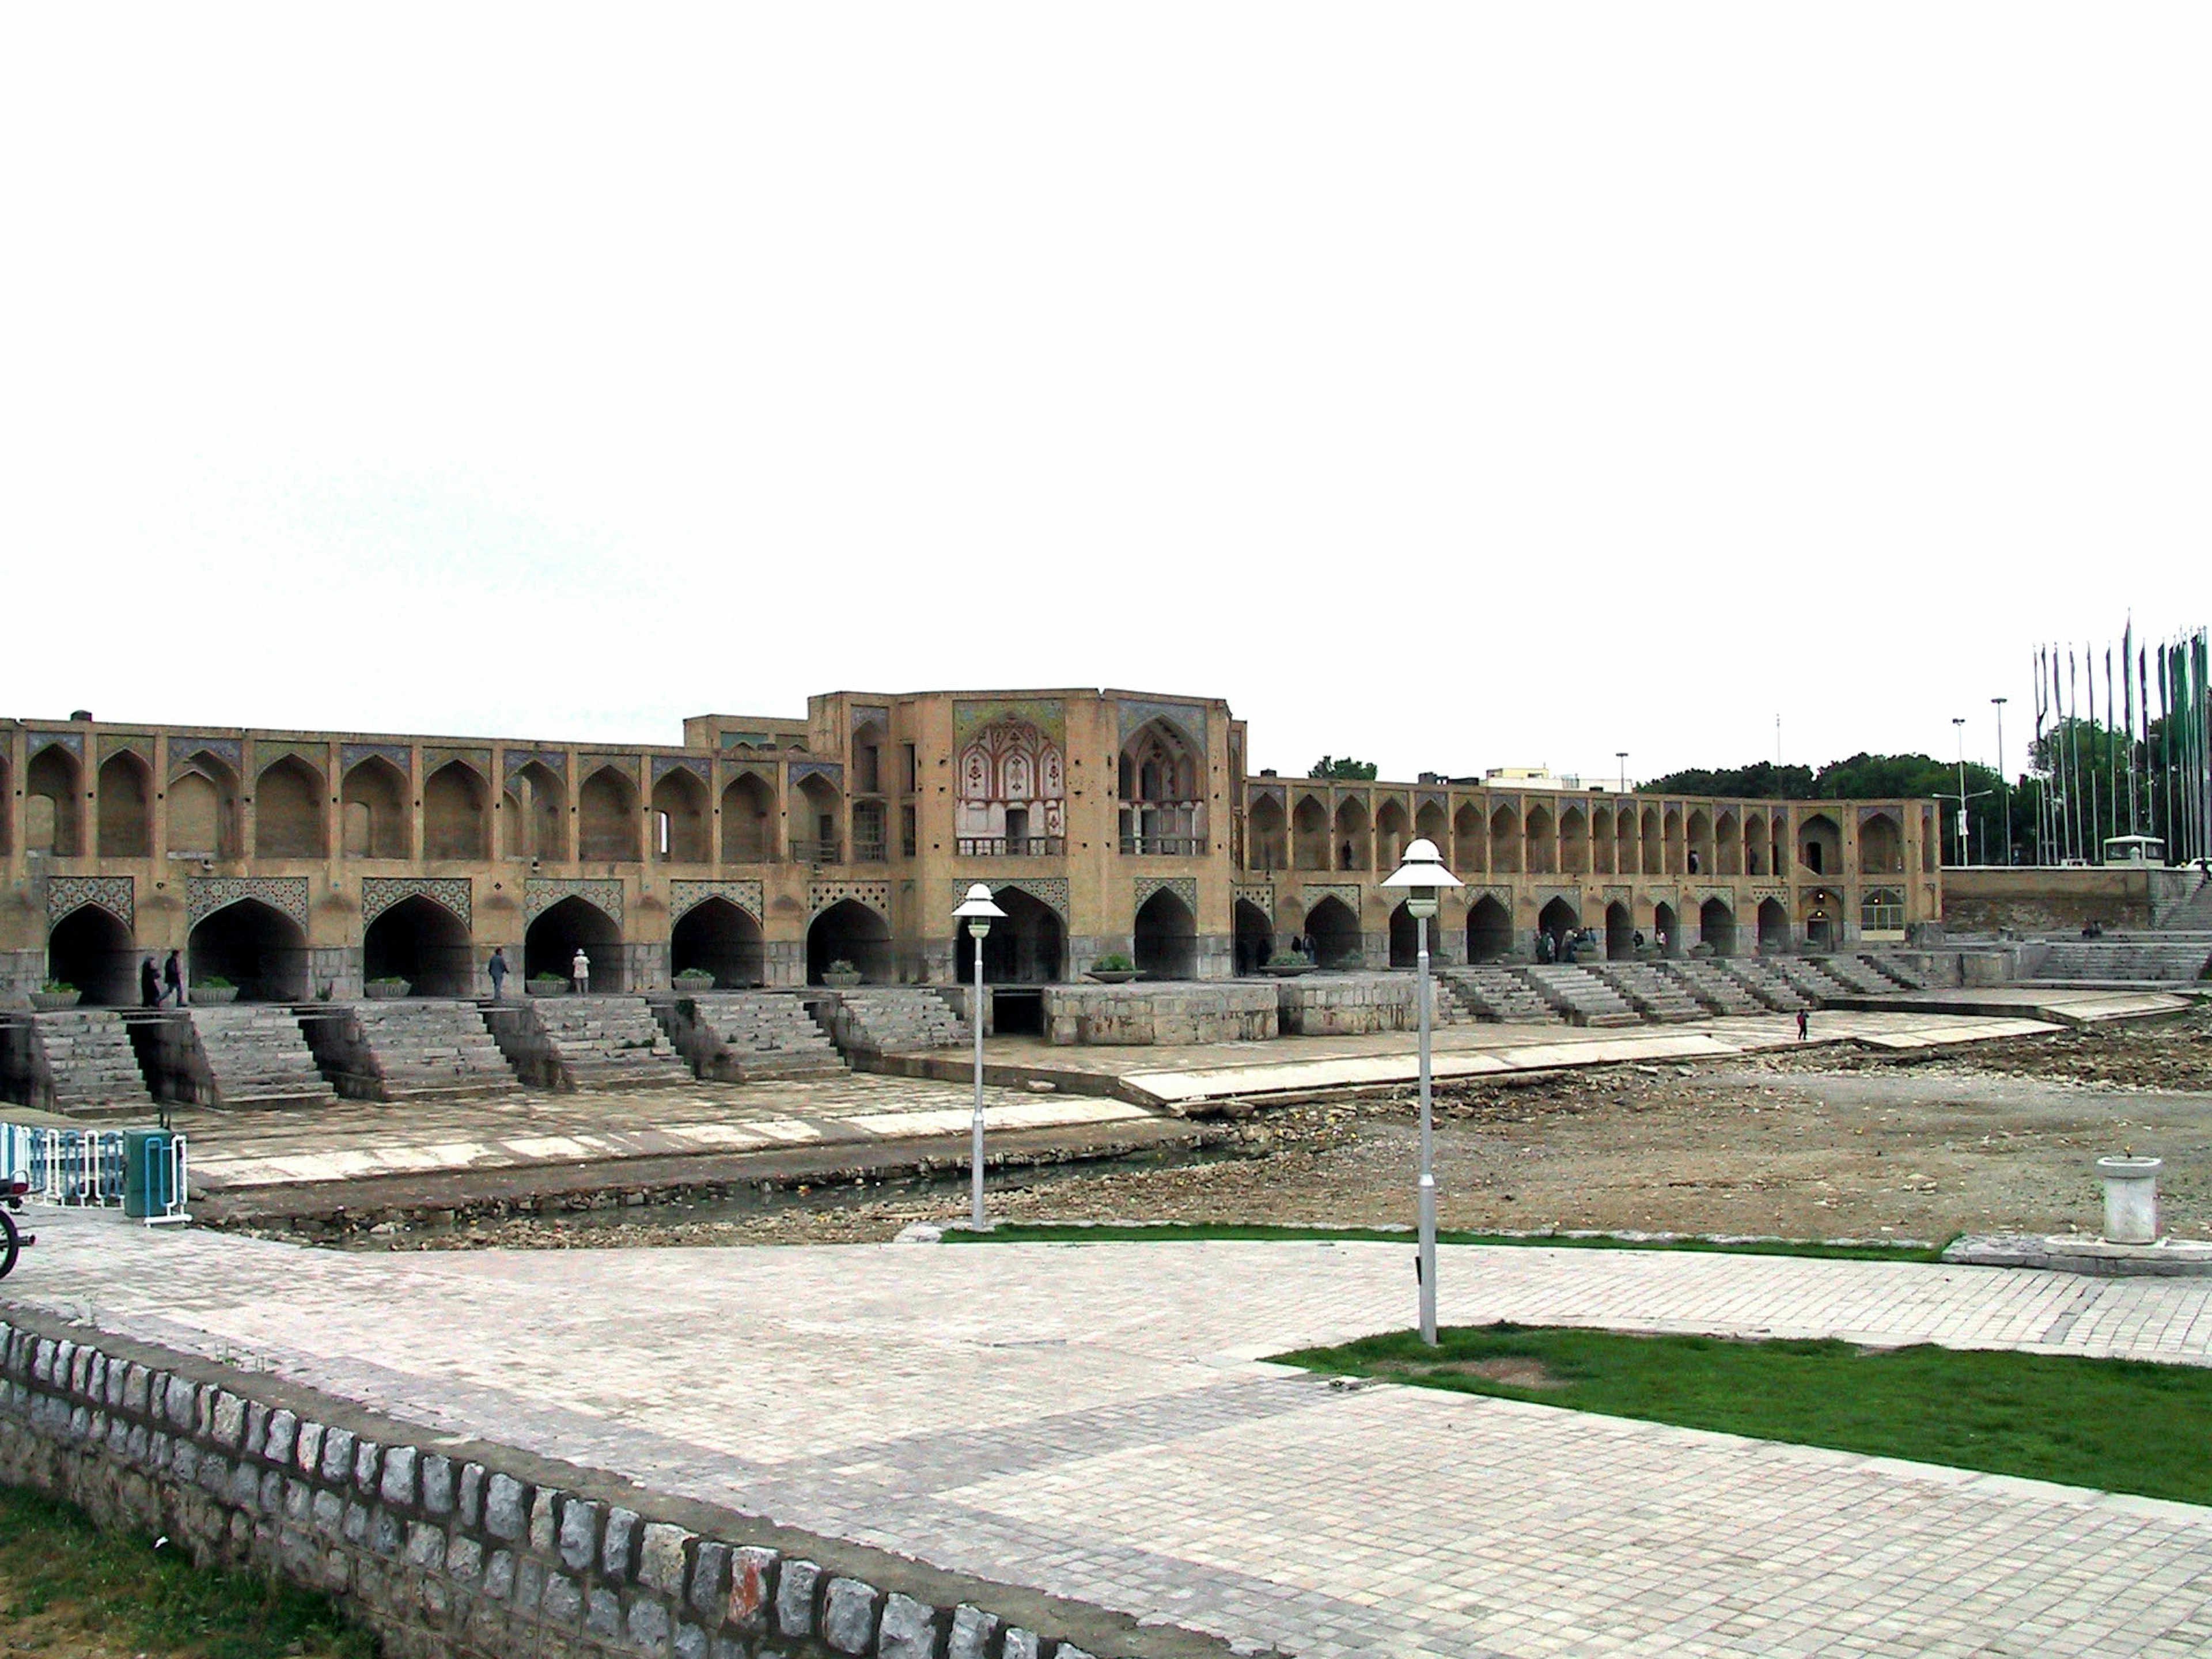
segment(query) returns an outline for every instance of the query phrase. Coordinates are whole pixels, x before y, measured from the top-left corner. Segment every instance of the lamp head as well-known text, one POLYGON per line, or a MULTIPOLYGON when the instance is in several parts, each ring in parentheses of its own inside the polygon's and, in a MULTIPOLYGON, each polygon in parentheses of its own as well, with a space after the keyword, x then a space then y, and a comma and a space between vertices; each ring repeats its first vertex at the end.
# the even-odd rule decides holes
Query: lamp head
POLYGON ((988 884, 977 883, 971 885, 964 900, 952 913, 956 921, 966 921, 974 937, 979 939, 986 936, 994 920, 1004 917, 1006 913, 994 902, 988 884))
POLYGON ((1422 919, 1437 915, 1440 890, 1449 888, 1456 890, 1464 884, 1443 864, 1437 848, 1431 841, 1420 837, 1407 846, 1401 866, 1379 884, 1386 890, 1403 890, 1409 914, 1422 919))

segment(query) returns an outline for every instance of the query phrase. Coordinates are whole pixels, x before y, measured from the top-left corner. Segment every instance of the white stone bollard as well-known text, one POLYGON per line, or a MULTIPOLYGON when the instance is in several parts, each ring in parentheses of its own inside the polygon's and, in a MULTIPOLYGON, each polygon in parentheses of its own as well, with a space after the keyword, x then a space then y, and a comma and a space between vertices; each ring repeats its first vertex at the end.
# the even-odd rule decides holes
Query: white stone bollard
POLYGON ((2100 1158, 2096 1165, 2104 1182, 2105 1220, 2103 1238, 2110 1243, 2148 1245, 2158 1241, 2159 1229, 2156 1182, 2163 1164, 2160 1158, 2129 1156, 2100 1158))

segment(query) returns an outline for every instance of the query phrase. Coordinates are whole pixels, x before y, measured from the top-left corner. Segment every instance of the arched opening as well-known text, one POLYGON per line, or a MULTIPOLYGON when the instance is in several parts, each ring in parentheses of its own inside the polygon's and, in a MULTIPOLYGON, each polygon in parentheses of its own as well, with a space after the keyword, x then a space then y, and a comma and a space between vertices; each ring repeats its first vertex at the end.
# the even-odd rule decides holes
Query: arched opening
POLYGON ((1374 824, 1376 869, 1385 872, 1395 870, 1402 860, 1404 848, 1412 838, 1409 818, 1402 804, 1395 799, 1386 800, 1376 814, 1374 824))
POLYGON ((382 757, 373 756, 358 763, 345 775, 342 787, 343 844, 347 858, 400 860, 411 856, 410 833, 405 806, 407 780, 396 766, 382 757))
POLYGON ((507 818, 506 843, 510 855, 546 861, 566 861, 568 848, 567 790, 562 777, 541 762, 532 761, 518 769, 511 780, 502 809, 507 818))
POLYGON ((704 863, 711 861, 708 802, 705 784, 690 769, 680 768, 668 771, 653 785, 653 806, 655 815, 655 855, 665 861, 678 863, 704 863))
POLYGON ((1806 870, 1816 875, 1839 873, 1842 866, 1840 829, 1833 819, 1824 813, 1811 816, 1801 825, 1799 860, 1806 870))
MULTIPOLYGON (((1402 900, 1393 908, 1389 918, 1389 965, 1395 969, 1413 968, 1417 965, 1419 945, 1419 923, 1402 900)), ((1431 919, 1430 943, 1433 958, 1437 918, 1431 919)))
POLYGON ((1206 852, 1203 795, 1200 781, 1205 765, 1199 747, 1176 723, 1164 719, 1154 719, 1139 729, 1120 751, 1118 774, 1121 850, 1127 854, 1198 855, 1206 852))
POLYGON ((1711 817, 1702 808, 1692 810, 1687 820, 1686 836, 1686 867, 1689 873, 1711 875, 1716 869, 1711 817))
POLYGON ((1814 889, 1807 893, 1802 902, 1803 936, 1808 947, 1816 951, 1832 950, 1838 944, 1840 932, 1840 899, 1838 895, 1827 889, 1814 889))
POLYGON ((27 772, 25 843, 27 850, 48 852, 58 857, 78 857, 83 850, 81 769, 75 756, 60 744, 49 744, 31 759, 27 772))
POLYGON ((1550 937, 1555 958, 1563 959, 1568 937, 1579 931, 1581 925, 1578 910, 1564 897, 1554 897, 1543 907, 1538 917, 1538 931, 1550 937))
POLYGON ((1682 818, 1679 810, 1670 807, 1665 811, 1662 824, 1662 835, 1664 868, 1669 873, 1680 874, 1685 872, 1686 866, 1682 818))
POLYGON ((1431 801, 1423 805, 1415 816, 1415 832, 1419 838, 1426 839, 1439 848, 1441 854, 1449 859, 1452 853, 1449 822, 1443 805, 1431 801))
POLYGON ((1923 874, 1932 875, 1937 873, 1939 856, 1939 836, 1937 833, 1936 814, 1931 811, 1924 810, 1922 815, 1921 835, 1921 868, 1923 874))
POLYGON ((1732 909, 1723 900, 1715 897, 1705 900, 1699 908, 1700 941, 1716 957, 1732 957, 1735 949, 1735 921, 1732 909))
POLYGON ((1338 898, 1327 896, 1310 908, 1305 917, 1305 932, 1311 943, 1316 965, 1325 969, 1356 965, 1361 957, 1362 939, 1358 919, 1352 908, 1338 898))
POLYGON ((1364 803, 1353 797, 1340 803, 1332 831, 1337 859, 1336 868, 1346 871, 1365 870, 1372 867, 1372 846, 1370 821, 1364 803))
POLYGON ((851 740, 852 787, 856 795, 872 795, 882 793, 882 752, 889 736, 882 724, 872 719, 864 722, 854 733, 851 740))
POLYGON ((189 769, 173 775, 167 793, 167 847, 173 854, 206 860, 232 858, 238 854, 238 791, 234 775, 213 757, 196 757, 189 769))
POLYGON ((118 918, 98 904, 84 904, 73 910, 53 927, 47 939, 47 978, 76 988, 84 1005, 126 1007, 141 1000, 137 994, 137 959, 131 934, 118 918))
POLYGON ((726 863, 763 863, 774 860, 776 838, 775 833, 775 801, 771 789, 758 775, 746 772, 732 780, 723 791, 721 807, 722 860, 726 863))
POLYGON ((112 755, 100 768, 98 775, 98 851, 102 858, 143 858, 151 854, 151 776, 143 761, 129 750, 112 755))
POLYGON ((741 989, 761 985, 764 981, 764 945, 760 924, 742 908, 720 897, 711 897, 689 909, 677 921, 671 935, 671 968, 674 974, 701 970, 714 975, 715 989, 741 989))
POLYGON ((191 930, 187 945, 191 987, 201 988, 220 979, 235 987, 240 1001, 295 1001, 306 996, 308 956, 304 932, 289 916, 257 900, 242 898, 213 912, 191 930))
POLYGON ((1746 817, 1742 827, 1742 855, 1744 873, 1755 877, 1767 874, 1767 854, 1768 828, 1764 817, 1746 817))
POLYGON ((1528 873, 1554 873, 1558 868, 1558 836, 1556 821, 1549 807, 1538 804, 1528 807, 1525 822, 1525 857, 1522 867, 1528 873))
POLYGON ((1638 820, 1635 808, 1624 806, 1615 813, 1615 872, 1623 875, 1641 873, 1638 820))
POLYGON ((604 765, 585 778, 578 791, 579 860, 592 861, 632 862, 638 861, 638 792, 633 781, 617 768, 604 765))
POLYGON ((1332 865, 1328 810, 1313 796, 1301 797, 1293 817, 1294 851, 1297 867, 1301 870, 1328 870, 1332 865))
POLYGON ((1133 933, 1133 955, 1139 976, 1154 980, 1182 980, 1194 977, 1196 964, 1196 922, 1190 908, 1174 892, 1164 887, 1152 894, 1136 913, 1133 933))
MULTIPOLYGON (((1050 984, 1063 978, 1065 929, 1058 914, 1052 908, 1018 888, 1008 886, 994 891, 994 899, 1006 914, 1004 919, 994 921, 983 943, 983 968, 986 984, 1050 984)), ((958 925, 956 935, 956 974, 962 983, 972 983, 975 965, 973 937, 965 923, 958 925)))
POLYGON ((1485 894, 1470 908, 1467 926, 1468 953, 1469 963, 1490 963, 1510 957, 1515 942, 1512 920, 1509 908, 1494 896, 1485 894))
POLYGON ((1491 815, 1489 870, 1493 873, 1517 873, 1522 869, 1518 815, 1511 805, 1500 805, 1491 815))
POLYGON ((1787 908, 1778 900, 1770 897, 1761 901, 1757 908, 1756 922, 1759 951, 1762 955, 1787 953, 1792 942, 1787 908))
POLYGON ((1485 819, 1480 809, 1470 801, 1459 806, 1453 821, 1454 868, 1462 874, 1486 872, 1488 849, 1485 819))
POLYGON ((1616 872, 1616 849, 1613 811, 1609 808, 1599 807, 1592 810, 1589 825, 1590 868, 1597 873, 1609 875, 1616 872))
POLYGON ((1249 900, 1238 899, 1233 908, 1234 946, 1237 973, 1248 975, 1262 969, 1275 951, 1273 920, 1261 906, 1249 900))
POLYGON ((580 948, 584 951, 589 965, 589 989, 595 994, 621 992, 627 988, 627 965, 617 925, 605 912, 581 897, 571 894, 552 905, 529 924, 524 940, 524 971, 526 979, 550 976, 567 981, 573 979, 574 957, 580 948))
POLYGON ((320 858, 325 855, 321 774, 296 756, 284 756, 261 772, 255 782, 255 852, 261 858, 320 858))
POLYGON ((483 776, 471 767, 455 760, 438 768, 426 781, 424 794, 424 838, 426 856, 434 860, 481 860, 488 856, 484 809, 489 789, 483 776))
POLYGON ((1715 870, 1722 876, 1735 876, 1743 873, 1743 839, 1741 822, 1733 811, 1723 811, 1715 823, 1715 870))
POLYGON ((1788 842, 1785 820, 1779 814, 1769 823, 1769 837, 1771 873, 1778 878, 1789 872, 1788 842))
POLYGON ((1904 848, 1901 827, 1896 817, 1887 811, 1878 811, 1863 818, 1859 831, 1859 860, 1861 872, 1869 875, 1901 875, 1905 871, 1904 848))
POLYGON ((823 975, 835 963, 848 963, 870 983, 889 982, 892 977, 891 938, 888 921, 877 911, 854 900, 842 900, 820 912, 810 924, 806 941, 808 983, 823 984, 823 975))
POLYGON ((1670 903, 1662 902, 1655 904, 1653 942, 1663 956, 1670 958, 1680 957, 1684 952, 1680 933, 1680 923, 1675 908, 1670 903))
POLYGON ((797 787, 792 827, 791 855, 795 861, 811 864, 835 864, 841 860, 840 793, 822 774, 813 772, 801 780, 797 787))
POLYGON ((1893 886, 1868 887, 1862 895, 1860 922, 1861 936, 1889 939, 1903 938, 1905 925, 1905 907, 1904 889, 1893 886))
POLYGON ((473 949, 468 929, 453 912, 423 895, 412 895, 384 909, 369 923, 363 934, 363 970, 366 980, 396 979, 408 982, 410 996, 430 998, 466 998, 474 989, 473 949))
POLYGON ((1560 814, 1558 839, 1560 870, 1567 873, 1589 873, 1590 867, 1590 841, 1587 817, 1579 808, 1570 806, 1560 814))
POLYGON ((12 830, 13 794, 10 787, 10 770, 6 757, 0 754, 0 856, 6 856, 13 853, 12 830))
POLYGON ((1254 801, 1248 815, 1248 866, 1264 872, 1287 867, 1287 830, 1282 806, 1272 796, 1262 795, 1254 801))
POLYGON ((1640 828, 1642 848, 1639 872, 1648 876, 1664 872, 1664 852, 1660 817, 1656 808, 1646 808, 1641 813, 1640 828))
POLYGON ((1630 906, 1616 900, 1607 905, 1606 912, 1606 953, 1608 960, 1633 960, 1635 951, 1633 920, 1630 906))

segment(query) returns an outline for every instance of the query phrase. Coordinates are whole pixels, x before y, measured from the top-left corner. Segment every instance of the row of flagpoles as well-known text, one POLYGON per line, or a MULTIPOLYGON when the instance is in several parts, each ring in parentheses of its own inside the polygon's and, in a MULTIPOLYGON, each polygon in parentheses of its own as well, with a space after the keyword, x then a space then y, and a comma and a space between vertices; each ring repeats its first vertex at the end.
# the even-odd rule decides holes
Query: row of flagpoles
POLYGON ((2103 705, 2100 720, 2098 647, 2039 647, 2035 656, 2036 743, 2031 757, 2037 790, 2038 861, 2100 860, 2106 839, 2142 835, 2162 840, 2169 862, 2191 862, 2212 853, 2212 690, 2208 690, 2208 635, 2205 629, 2156 646, 2136 643, 2130 619, 2117 652, 2108 643, 2102 649, 2103 705))

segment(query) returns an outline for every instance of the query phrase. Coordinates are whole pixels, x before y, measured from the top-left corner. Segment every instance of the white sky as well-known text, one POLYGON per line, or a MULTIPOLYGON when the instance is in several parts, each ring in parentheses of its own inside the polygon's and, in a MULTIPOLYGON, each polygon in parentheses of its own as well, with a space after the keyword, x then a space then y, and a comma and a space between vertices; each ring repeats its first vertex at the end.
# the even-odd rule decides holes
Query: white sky
POLYGON ((1952 715, 1970 715, 1969 753, 1993 756, 1989 698, 2008 695, 2007 755, 2018 766, 2036 640, 2170 634, 2212 613, 2205 459, 2212 450, 2212 9, 2194 5, 1055 6, 621 8, 11 7, 0 22, 0 709, 21 714, 673 741, 687 712, 799 713, 810 690, 1105 684, 1225 696, 1254 729, 1254 763, 1300 771, 1324 750, 1379 761, 1387 777, 1541 762, 1598 777, 1773 757, 1817 763, 1862 748, 1953 753, 1952 715))

